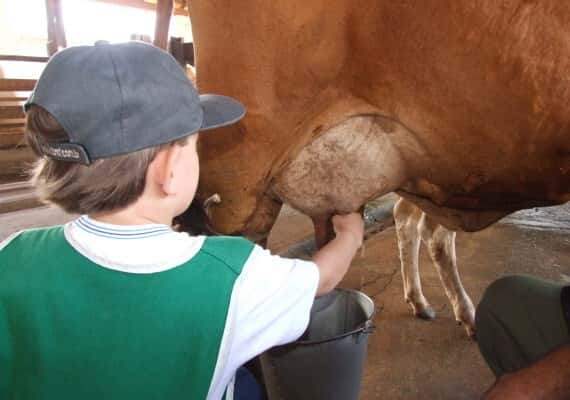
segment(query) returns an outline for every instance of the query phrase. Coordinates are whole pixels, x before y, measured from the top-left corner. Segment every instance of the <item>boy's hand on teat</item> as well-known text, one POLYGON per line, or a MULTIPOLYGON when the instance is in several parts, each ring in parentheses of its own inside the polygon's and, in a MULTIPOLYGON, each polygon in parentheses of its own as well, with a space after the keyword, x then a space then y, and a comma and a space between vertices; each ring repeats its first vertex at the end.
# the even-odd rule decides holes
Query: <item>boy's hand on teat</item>
POLYGON ((322 248, 313 256, 313 260, 317 265, 320 274, 319 283, 317 290, 317 296, 322 295, 327 293, 334 289, 346 273, 357 250, 362 245, 364 233, 364 222, 360 213, 352 213, 344 215, 335 215, 332 219, 333 228, 337 236, 322 248))
POLYGON ((364 233, 364 221, 360 213, 351 213, 349 214, 341 215, 337 215, 333 216, 332 220, 334 231, 336 236, 345 235, 352 237, 355 241, 356 246, 357 248, 361 246, 363 241, 364 233))

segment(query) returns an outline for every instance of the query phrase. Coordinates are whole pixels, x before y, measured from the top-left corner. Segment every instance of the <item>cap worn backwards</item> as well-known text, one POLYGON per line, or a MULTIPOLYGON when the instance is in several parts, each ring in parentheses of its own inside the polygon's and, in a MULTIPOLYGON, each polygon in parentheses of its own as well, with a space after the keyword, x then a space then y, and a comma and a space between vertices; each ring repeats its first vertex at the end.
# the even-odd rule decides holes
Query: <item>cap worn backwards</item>
POLYGON ((117 44, 98 42, 93 46, 72 47, 61 51, 51 58, 40 77, 32 94, 24 106, 27 111, 32 104, 40 106, 49 112, 64 129, 69 137, 69 143, 42 143, 40 150, 48 157, 60 160, 88 164, 95 160, 127 153, 170 142, 198 131, 216 128, 238 122, 246 114, 243 105, 237 100, 221 95, 198 95, 194 86, 187 78, 181 67, 172 56, 160 49, 142 42, 132 42, 117 44))

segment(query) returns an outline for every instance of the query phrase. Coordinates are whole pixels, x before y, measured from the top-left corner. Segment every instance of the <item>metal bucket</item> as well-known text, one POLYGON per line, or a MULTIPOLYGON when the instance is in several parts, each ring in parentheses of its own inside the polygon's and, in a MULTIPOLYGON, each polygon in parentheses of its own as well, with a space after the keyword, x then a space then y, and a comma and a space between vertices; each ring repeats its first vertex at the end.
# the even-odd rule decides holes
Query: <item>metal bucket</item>
POLYGON ((374 303, 369 297, 359 291, 343 289, 336 289, 330 293, 316 299, 312 308, 308 329, 298 341, 282 346, 274 347, 260 356, 265 385, 270 400, 358 400, 367 346, 368 336, 373 330, 374 303))

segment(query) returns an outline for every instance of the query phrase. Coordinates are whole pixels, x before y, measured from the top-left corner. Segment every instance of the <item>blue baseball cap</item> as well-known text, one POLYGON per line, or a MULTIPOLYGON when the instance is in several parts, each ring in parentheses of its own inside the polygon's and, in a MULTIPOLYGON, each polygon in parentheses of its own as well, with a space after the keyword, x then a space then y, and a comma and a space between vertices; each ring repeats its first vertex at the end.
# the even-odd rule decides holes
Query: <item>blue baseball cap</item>
POLYGON ((70 47, 57 53, 49 60, 24 108, 26 112, 31 105, 38 105, 50 113, 64 129, 69 137, 69 142, 42 142, 39 149, 45 156, 59 160, 89 164, 95 160, 128 153, 174 141, 197 132, 229 125, 242 119, 245 114, 245 108, 238 100, 221 95, 207 94, 199 95, 179 64, 170 54, 152 45, 135 41, 117 44, 98 42, 93 46, 70 47))

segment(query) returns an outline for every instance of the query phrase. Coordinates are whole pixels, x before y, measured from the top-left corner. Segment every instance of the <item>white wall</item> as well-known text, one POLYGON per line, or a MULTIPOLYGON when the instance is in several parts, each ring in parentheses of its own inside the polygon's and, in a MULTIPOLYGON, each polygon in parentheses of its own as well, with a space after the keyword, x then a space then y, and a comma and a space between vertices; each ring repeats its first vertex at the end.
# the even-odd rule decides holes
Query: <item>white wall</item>
POLYGON ((47 41, 47 29, 45 13, 45 4, 44 0, 0 0, 0 54, 13 54, 43 56, 47 55, 46 43, 47 41))
MULTIPOLYGON (((95 41, 101 39, 113 42, 128 41, 131 34, 146 34, 152 38, 154 34, 155 14, 153 10, 136 9, 88 0, 63 0, 62 5, 63 18, 68 46, 91 44, 95 41)), ((46 56, 47 30, 45 4, 45 0, 0 0, 0 54, 46 56)), ((184 37, 185 42, 192 41, 190 21, 187 16, 173 16, 169 36, 184 37)))
MULTIPOLYGON (((152 38, 154 34, 155 14, 153 10, 136 9, 88 0, 63 0, 62 6, 63 18, 68 46, 91 44, 100 39, 116 42, 127 41, 132 34, 145 34, 152 38)), ((47 30, 45 0, 0 0, 0 54, 40 56, 47 56, 47 30)), ((0 61, 0 67, 6 78, 37 78, 41 71, 43 63, 29 63, 0 61)), ((190 18, 186 16, 172 16, 169 36, 183 37, 185 42, 192 41, 190 18)))

